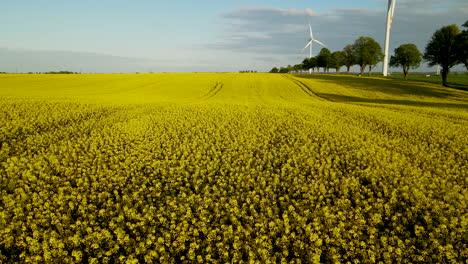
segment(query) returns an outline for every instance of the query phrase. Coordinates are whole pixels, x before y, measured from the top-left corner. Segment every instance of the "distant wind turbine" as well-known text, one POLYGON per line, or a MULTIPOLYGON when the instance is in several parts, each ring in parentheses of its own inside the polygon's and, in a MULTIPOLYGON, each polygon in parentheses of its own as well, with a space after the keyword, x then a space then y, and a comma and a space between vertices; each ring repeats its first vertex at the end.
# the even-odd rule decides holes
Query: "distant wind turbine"
MULTIPOLYGON (((303 49, 303 51, 308 47, 310 48, 309 53, 309 58, 312 58, 312 50, 313 42, 315 42, 323 46, 324 47, 326 47, 326 45, 319 41, 315 39, 314 38, 312 28, 310 22, 309 24, 310 38, 308 43, 307 44, 303 49)), ((311 73, 311 69, 309 69, 309 73, 311 73)))
POLYGON ((386 27, 385 51, 384 55, 383 68, 383 76, 387 76, 388 74, 388 63, 389 55, 388 57, 389 49, 389 43, 391 26, 393 21, 395 8, 396 2, 396 0, 388 0, 387 22, 386 27))

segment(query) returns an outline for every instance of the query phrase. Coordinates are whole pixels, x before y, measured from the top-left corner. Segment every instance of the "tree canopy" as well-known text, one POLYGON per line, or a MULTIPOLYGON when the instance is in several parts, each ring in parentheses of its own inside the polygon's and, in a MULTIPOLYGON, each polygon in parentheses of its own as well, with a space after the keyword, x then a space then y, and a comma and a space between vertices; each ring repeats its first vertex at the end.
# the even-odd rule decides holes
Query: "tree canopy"
POLYGON ((304 59, 302 65, 303 63, 303 69, 306 70, 312 69, 313 71, 317 66, 317 59, 314 57, 310 58, 306 58, 304 59))
POLYGON ((410 68, 415 68, 419 67, 422 60, 422 55, 415 44, 404 44, 395 49, 395 55, 390 57, 390 66, 395 67, 402 67, 405 79, 407 81, 407 76, 409 72, 410 68))
POLYGON ((346 57, 346 55, 344 51, 336 51, 331 54, 330 68, 332 68, 336 69, 336 72, 340 72, 340 68, 345 65, 346 57))
POLYGON ((330 66, 331 58, 331 54, 330 50, 326 48, 322 48, 320 52, 317 57, 317 66, 320 67, 324 68, 324 72, 328 72, 328 70, 330 66))
POLYGON ((303 68, 303 64, 296 64, 293 66, 293 70, 296 72, 300 72, 303 68))
POLYGON ((355 41, 354 46, 354 50, 356 62, 360 67, 361 76, 367 66, 369 66, 369 74, 371 73, 372 69, 378 62, 382 61, 383 57, 383 53, 380 44, 376 42, 373 38, 369 37, 361 37, 355 41))
POLYGON ((447 86, 447 76, 451 68, 460 62, 456 46, 456 37, 460 34, 460 30, 457 25, 453 24, 454 25, 445 26, 436 31, 427 45, 425 49, 424 58, 429 64, 431 66, 440 65, 442 69, 441 73, 442 77, 442 82, 444 86, 447 86))
POLYGON ((355 61, 356 61, 355 56, 355 52, 354 45, 348 45, 343 49, 344 55, 345 53, 344 66, 348 67, 347 68, 347 72, 349 73, 352 66, 356 64, 355 61))
POLYGON ((457 56, 460 62, 464 64, 468 71, 468 21, 466 21, 463 25, 464 29, 456 38, 456 44, 457 56))

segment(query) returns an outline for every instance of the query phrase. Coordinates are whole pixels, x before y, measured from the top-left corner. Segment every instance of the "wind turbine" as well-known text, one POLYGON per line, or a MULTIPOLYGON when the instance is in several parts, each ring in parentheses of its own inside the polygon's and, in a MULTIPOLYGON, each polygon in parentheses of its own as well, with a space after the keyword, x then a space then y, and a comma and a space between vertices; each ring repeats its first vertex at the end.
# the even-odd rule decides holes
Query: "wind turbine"
POLYGON ((388 74, 388 62, 389 44, 390 32, 395 10, 396 0, 388 0, 387 22, 386 27, 385 51, 384 56, 383 66, 383 70, 382 72, 383 76, 387 76, 388 74))
MULTIPOLYGON (((312 58, 312 48, 313 42, 315 42, 323 46, 324 47, 326 47, 326 45, 319 41, 315 39, 314 38, 312 28, 310 22, 309 24, 310 38, 308 43, 307 44, 303 49, 303 51, 308 47, 310 48, 309 57, 309 59, 312 58)), ((313 69, 309 69, 309 73, 311 73, 311 70, 313 69)))

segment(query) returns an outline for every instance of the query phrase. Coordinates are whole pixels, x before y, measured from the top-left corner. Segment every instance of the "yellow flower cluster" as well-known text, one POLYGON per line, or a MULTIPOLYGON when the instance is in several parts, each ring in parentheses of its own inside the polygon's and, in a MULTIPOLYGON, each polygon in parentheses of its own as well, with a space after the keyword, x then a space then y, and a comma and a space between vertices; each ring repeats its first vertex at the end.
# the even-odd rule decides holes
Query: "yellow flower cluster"
POLYGON ((364 106, 323 102, 304 92, 298 85, 280 75, 223 75, 220 82, 205 81, 216 88, 200 89, 201 95, 191 103, 108 104, 65 99, 1 98, 0 106, 0 263, 52 263, 327 263, 462 262, 468 258, 468 111, 432 108, 364 106))

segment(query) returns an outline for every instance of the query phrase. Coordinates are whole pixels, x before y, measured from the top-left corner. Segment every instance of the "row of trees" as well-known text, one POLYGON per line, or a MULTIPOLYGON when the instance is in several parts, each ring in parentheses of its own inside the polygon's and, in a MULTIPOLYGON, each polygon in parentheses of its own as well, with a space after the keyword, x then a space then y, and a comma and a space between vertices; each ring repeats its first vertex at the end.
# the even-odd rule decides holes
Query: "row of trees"
POLYGON ((443 27, 435 32, 426 47, 424 55, 422 55, 414 44, 405 44, 395 49, 395 55, 390 58, 390 66, 395 67, 402 67, 406 80, 410 68, 418 68, 423 57, 428 62, 429 66, 434 66, 438 65, 442 68, 441 73, 443 86, 447 86, 447 75, 452 67, 458 64, 464 64, 468 70, 468 22, 467 20, 462 26, 467 29, 461 31, 456 24, 443 27))
POLYGON ((280 67, 279 69, 276 67, 272 68, 270 71, 270 73, 287 73, 294 72, 298 73, 304 70, 304 66, 301 64, 297 64, 295 65, 289 65, 286 67, 280 67))
POLYGON ((458 64, 464 64, 468 70, 468 20, 463 24, 464 30, 460 31, 459 27, 455 24, 443 27, 435 32, 426 47, 425 51, 424 58, 429 64, 431 66, 439 65, 441 68, 441 73, 443 85, 447 87, 447 75, 452 67, 458 64))
MULTIPOLYGON (((444 86, 447 86, 447 75, 453 66, 463 63, 468 68, 468 29, 461 31, 456 25, 450 25, 437 30, 426 47, 424 55, 419 51, 416 45, 412 44, 404 44, 395 49, 395 54, 390 59, 390 67, 401 67, 406 80, 410 70, 419 67, 423 58, 428 62, 430 66, 440 65, 442 69, 441 73, 444 86)), ((370 37, 360 37, 352 44, 348 45, 341 51, 332 52, 326 48, 322 48, 319 54, 315 57, 303 59, 302 64, 278 68, 274 68, 269 72, 277 73, 299 72, 303 70, 310 70, 319 72, 321 67, 325 73, 331 69, 335 69, 338 74, 344 65, 348 74, 352 66, 359 65, 361 76, 367 67, 370 75, 375 66, 383 60, 384 56, 380 44, 370 37)), ((468 21, 462 26, 468 28, 468 21)))
POLYGON ((240 70, 239 73, 257 73, 257 71, 255 70, 240 70))
POLYGON ((329 72, 330 69, 335 69, 338 73, 342 67, 345 66, 348 73, 353 65, 360 65, 360 75, 364 72, 367 66, 369 69, 369 75, 376 64, 383 59, 383 53, 380 44, 370 37, 361 37, 355 41, 354 44, 348 45, 341 51, 336 51, 332 52, 326 48, 322 48, 320 52, 317 56, 311 58, 307 58, 302 61, 302 64, 298 64, 288 68, 281 68, 279 71, 276 67, 269 72, 281 72, 281 69, 285 72, 297 71, 310 69, 315 72, 315 71, 320 72, 321 67, 324 72, 329 72))

